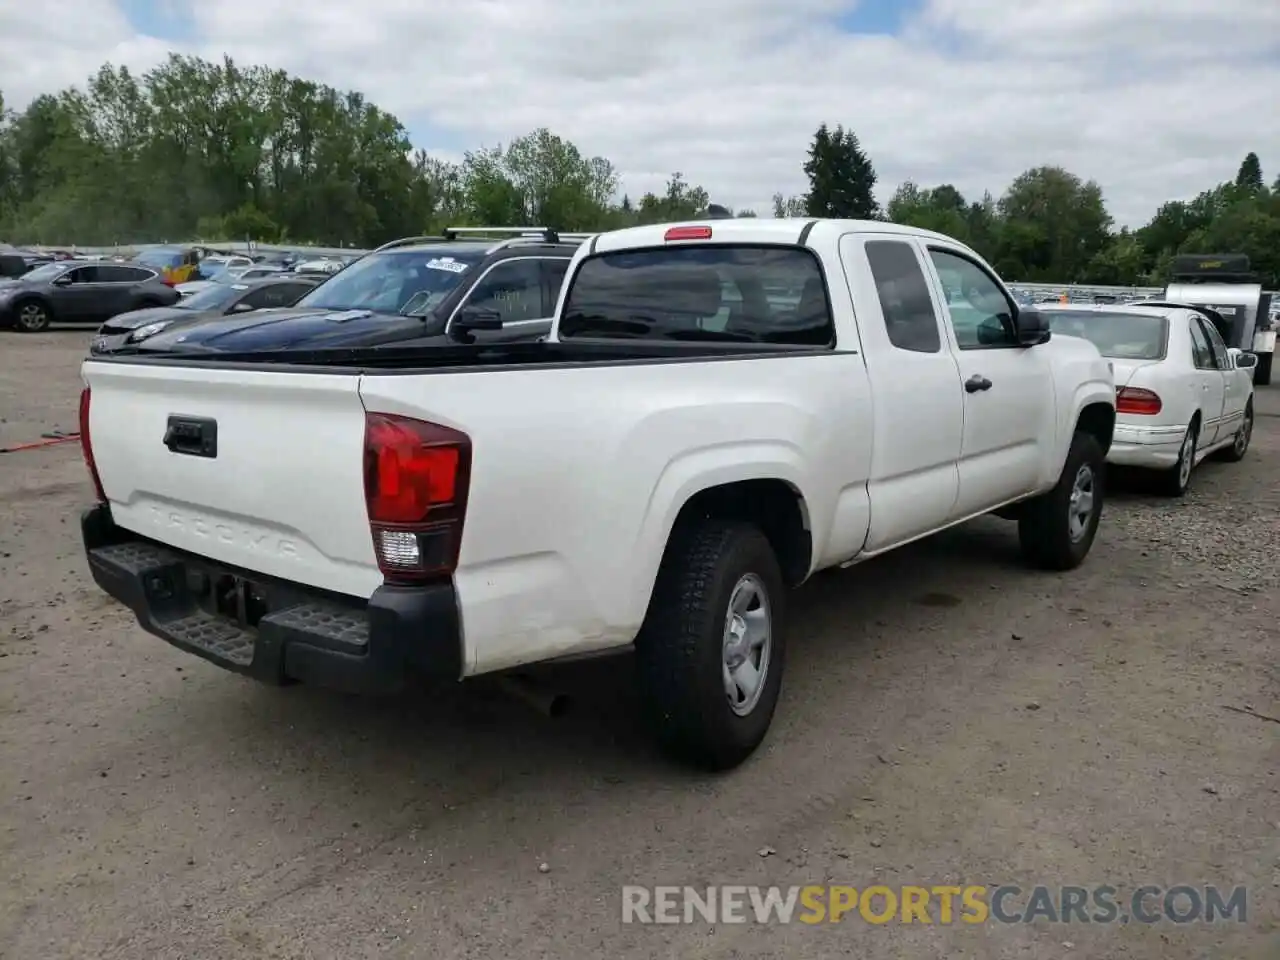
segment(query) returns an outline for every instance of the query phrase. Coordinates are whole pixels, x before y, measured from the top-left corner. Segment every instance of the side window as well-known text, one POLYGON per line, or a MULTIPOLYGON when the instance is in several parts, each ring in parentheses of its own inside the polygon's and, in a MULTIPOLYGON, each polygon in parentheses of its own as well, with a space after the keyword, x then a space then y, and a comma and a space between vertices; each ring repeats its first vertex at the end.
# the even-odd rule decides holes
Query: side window
POLYGON ((257 309, 283 305, 273 299, 274 289, 268 285, 251 290, 236 301, 236 306, 246 306, 257 309))
POLYGON ((1018 346, 1013 321, 1016 309, 998 284, 985 270, 969 259, 942 249, 930 249, 930 255, 945 291, 951 323, 960 349, 981 349, 1018 346))
POLYGON ((526 259, 502 262, 493 267, 476 285, 467 296, 461 306, 496 311, 505 323, 537 319, 542 316, 542 292, 541 273, 538 260, 526 259))
POLYGON ((566 259, 546 259, 542 263, 546 285, 546 300, 543 311, 543 316, 549 316, 554 313, 555 307, 561 292, 570 261, 566 259))
POLYGON ((1199 317, 1192 315, 1189 321, 1189 325, 1192 343, 1193 362, 1198 369, 1216 369, 1213 351, 1210 342, 1199 317))
POLYGON ((69 272, 69 276, 73 285, 79 285, 103 282, 104 278, 102 275, 105 269, 95 266, 83 266, 75 269, 69 272))
POLYGON ((301 297, 314 288, 312 283, 286 283, 272 284, 269 288, 278 301, 272 304, 276 306, 293 306, 301 297))
POLYGON ((542 262, 547 276, 547 281, 553 296, 557 296, 563 284, 570 261, 566 259, 547 259, 542 262))
POLYGON ((108 266, 97 268, 102 282, 135 283, 143 282, 153 276, 152 271, 128 266, 108 266))
POLYGON ((868 241, 865 245, 866 254, 876 286, 888 336, 894 347, 911 352, 936 353, 941 350, 941 337, 927 282, 915 251, 910 244, 899 241, 868 241))
POLYGON ((1223 370, 1230 369, 1229 357, 1225 343, 1214 324, 1205 318, 1197 318, 1206 334, 1217 368, 1223 370))

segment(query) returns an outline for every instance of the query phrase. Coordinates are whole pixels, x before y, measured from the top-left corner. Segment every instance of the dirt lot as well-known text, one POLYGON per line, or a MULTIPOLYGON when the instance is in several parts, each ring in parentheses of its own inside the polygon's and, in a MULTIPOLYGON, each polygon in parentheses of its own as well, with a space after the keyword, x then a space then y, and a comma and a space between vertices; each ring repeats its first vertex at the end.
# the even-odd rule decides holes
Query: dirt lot
MULTIPOLYGON (((564 719, 549 721, 481 686, 372 702, 300 687, 271 690, 234 677, 144 634, 91 584, 79 550, 76 513, 90 495, 75 443, 0 457, 0 926, 0 956, 137 958, 590 957, 1131 958, 1280 957, 1280 724, 1229 708, 1280 718, 1277 633, 1280 525, 1280 387, 1263 391, 1253 449, 1244 464, 1203 466, 1186 501, 1164 502, 1131 488, 1112 497, 1094 552, 1082 570, 1062 577, 1029 574, 1018 565, 1012 525, 985 520, 851 571, 819 577, 795 596, 789 674, 775 728, 761 753, 736 773, 711 780, 675 770, 657 755, 634 720, 624 660, 562 672, 576 705, 564 719), (1248 885, 1246 923, 871 925, 854 914, 837 926, 622 925, 622 884, 827 884, 1113 884, 1125 895, 1143 884, 1248 885)), ((0 447, 74 424, 83 333, 0 337, 0 447)))

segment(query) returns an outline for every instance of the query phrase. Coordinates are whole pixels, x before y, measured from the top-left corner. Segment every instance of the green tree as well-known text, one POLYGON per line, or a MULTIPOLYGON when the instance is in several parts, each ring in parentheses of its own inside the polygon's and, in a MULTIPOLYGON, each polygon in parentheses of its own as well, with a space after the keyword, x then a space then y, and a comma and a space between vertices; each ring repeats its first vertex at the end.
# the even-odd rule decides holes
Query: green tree
POLYGON ((1265 186, 1260 160, 1256 153, 1250 152, 1245 157, 1238 171, 1235 182, 1236 187, 1253 194, 1261 192, 1265 186))
POLYGON ((806 215, 807 205, 806 198, 795 196, 786 197, 780 192, 774 194, 772 199, 773 217, 777 219, 802 217, 806 215))
POLYGON ((816 131, 803 167, 810 184, 806 200, 806 211, 811 216, 857 219, 878 219, 880 214, 874 191, 877 177, 870 159, 862 149, 855 134, 838 126, 833 131, 824 123, 816 131))

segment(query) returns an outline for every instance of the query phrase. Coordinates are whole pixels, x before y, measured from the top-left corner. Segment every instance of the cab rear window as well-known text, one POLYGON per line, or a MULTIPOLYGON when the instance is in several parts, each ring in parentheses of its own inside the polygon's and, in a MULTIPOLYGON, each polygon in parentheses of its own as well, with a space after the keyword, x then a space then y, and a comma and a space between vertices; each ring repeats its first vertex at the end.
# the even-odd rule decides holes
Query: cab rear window
POLYGON ((835 338, 829 299, 821 270, 814 253, 799 247, 724 244, 679 246, 610 252, 585 259, 571 280, 558 328, 559 339, 627 339, 716 341, 806 346, 832 346, 835 338))

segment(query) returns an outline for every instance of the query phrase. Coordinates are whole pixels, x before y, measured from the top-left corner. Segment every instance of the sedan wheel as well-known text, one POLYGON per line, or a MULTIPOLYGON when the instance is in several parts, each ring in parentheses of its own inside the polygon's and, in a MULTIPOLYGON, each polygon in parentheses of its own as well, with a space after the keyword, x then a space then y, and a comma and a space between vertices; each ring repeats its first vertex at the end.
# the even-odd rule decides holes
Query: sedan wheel
POLYGON ((48 311, 42 304, 35 302, 29 302, 20 305, 17 311, 17 325, 23 332, 39 332, 48 328, 50 324, 50 317, 48 311))

